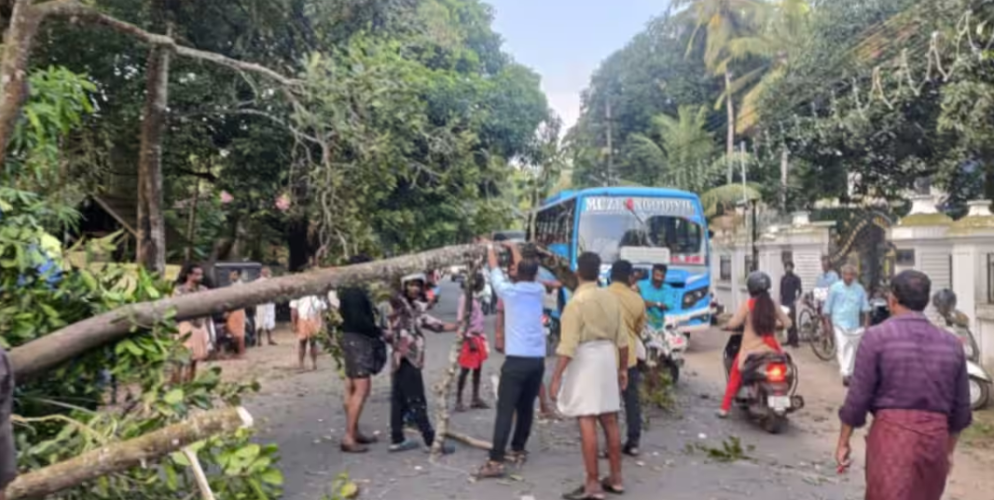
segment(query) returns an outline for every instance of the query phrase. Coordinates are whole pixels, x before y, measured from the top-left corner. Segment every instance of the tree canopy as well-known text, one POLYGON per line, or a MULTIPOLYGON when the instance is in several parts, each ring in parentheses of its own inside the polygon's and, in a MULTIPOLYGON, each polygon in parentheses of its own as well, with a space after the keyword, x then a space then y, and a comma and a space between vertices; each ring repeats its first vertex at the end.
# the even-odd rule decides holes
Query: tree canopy
POLYGON ((681 3, 682 8, 654 20, 625 47, 608 57, 594 74, 584 97, 584 112, 569 136, 576 183, 589 185, 611 182, 605 175, 612 159, 617 177, 645 184, 674 186, 700 192, 741 179, 739 165, 746 163, 748 181, 761 186, 764 199, 786 210, 811 207, 821 198, 837 198, 847 201, 869 198, 898 199, 919 180, 928 180, 948 193, 947 206, 955 213, 968 198, 994 198, 994 174, 987 151, 990 141, 987 100, 991 8, 960 0, 929 2, 916 0, 764 1, 693 0, 681 3), (678 124, 686 130, 667 138, 661 124, 678 124), (729 155, 728 137, 736 134, 735 154, 729 155), (730 95, 735 112, 719 108, 730 95), (610 120, 604 110, 608 100, 613 105, 610 120))

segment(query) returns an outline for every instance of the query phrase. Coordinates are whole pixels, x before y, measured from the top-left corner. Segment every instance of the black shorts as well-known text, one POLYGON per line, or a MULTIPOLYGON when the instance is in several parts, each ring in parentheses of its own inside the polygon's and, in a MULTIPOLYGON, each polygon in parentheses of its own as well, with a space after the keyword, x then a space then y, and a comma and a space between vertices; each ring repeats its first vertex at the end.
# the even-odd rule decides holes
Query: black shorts
POLYGON ((380 342, 366 335, 348 332, 342 333, 342 349, 344 357, 345 371, 346 377, 350 379, 358 379, 369 378, 378 371, 376 365, 374 355, 375 342, 380 342))

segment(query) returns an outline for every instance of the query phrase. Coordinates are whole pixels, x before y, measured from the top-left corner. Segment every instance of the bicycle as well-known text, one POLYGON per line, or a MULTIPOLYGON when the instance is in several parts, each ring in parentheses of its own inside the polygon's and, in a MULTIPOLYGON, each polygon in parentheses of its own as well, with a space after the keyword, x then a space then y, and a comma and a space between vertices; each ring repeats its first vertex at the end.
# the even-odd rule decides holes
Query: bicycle
POLYGON ((822 314, 822 305, 827 297, 827 290, 819 289, 804 295, 802 302, 805 307, 799 312, 797 326, 799 335, 802 339, 810 342, 813 351, 818 358, 824 361, 831 361, 836 356, 836 348, 834 336, 825 326, 822 314))

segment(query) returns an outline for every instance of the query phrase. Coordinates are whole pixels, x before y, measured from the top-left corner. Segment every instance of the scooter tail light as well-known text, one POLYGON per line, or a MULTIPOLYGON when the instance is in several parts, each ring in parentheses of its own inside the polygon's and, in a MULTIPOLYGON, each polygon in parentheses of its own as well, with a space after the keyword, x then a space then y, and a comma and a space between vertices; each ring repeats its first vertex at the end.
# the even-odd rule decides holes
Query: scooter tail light
POLYGON ((772 363, 767 365, 766 369, 767 381, 777 383, 786 381, 787 368, 785 364, 777 363, 772 363))

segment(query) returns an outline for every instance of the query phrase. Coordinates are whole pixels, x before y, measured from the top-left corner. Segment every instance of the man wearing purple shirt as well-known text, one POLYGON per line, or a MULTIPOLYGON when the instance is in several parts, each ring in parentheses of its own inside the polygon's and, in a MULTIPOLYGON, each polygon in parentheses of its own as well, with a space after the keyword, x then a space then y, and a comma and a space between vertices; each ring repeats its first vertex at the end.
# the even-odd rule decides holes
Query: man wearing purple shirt
POLYGON ((893 279, 888 297, 891 318, 867 331, 858 349, 853 377, 845 403, 838 413, 842 424, 836 455, 840 471, 850 466, 850 439, 854 429, 865 425, 867 413, 873 413, 874 419, 867 438, 866 469, 866 500, 940 500, 952 462, 952 457, 960 432, 970 425, 972 419, 964 350, 957 338, 932 324, 922 312, 929 303, 930 279, 918 271, 904 271, 893 279))

